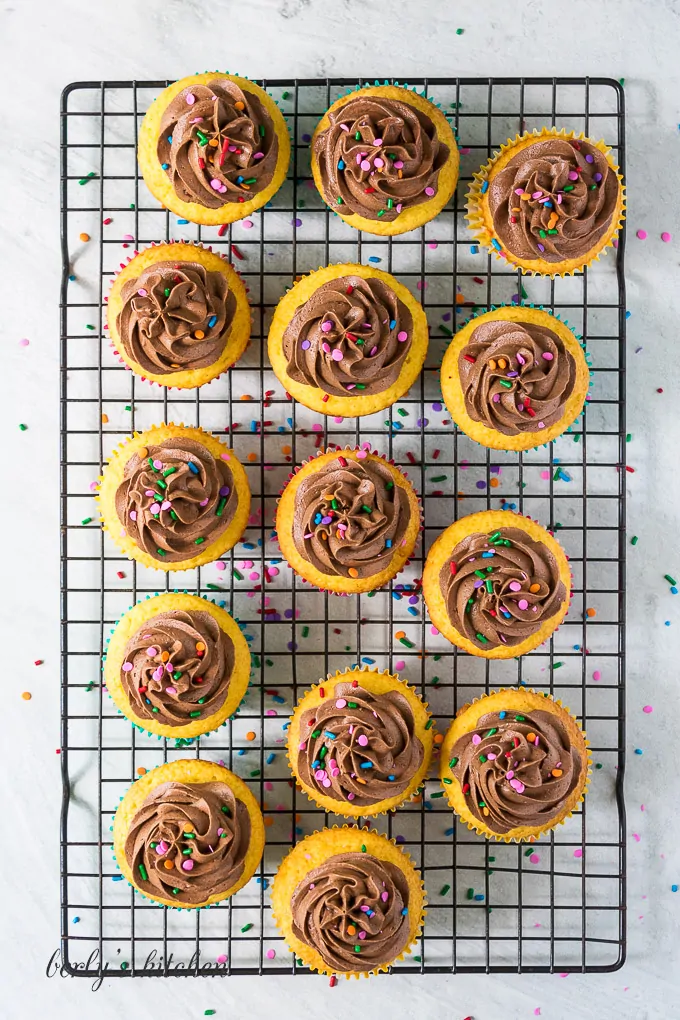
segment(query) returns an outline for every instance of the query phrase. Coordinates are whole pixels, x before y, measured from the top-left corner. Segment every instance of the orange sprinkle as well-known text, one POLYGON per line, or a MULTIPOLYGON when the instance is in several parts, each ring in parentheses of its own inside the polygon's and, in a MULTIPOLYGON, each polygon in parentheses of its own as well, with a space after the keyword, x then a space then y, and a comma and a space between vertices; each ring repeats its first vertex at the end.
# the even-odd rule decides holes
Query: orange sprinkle
POLYGON ((246 733, 246 739, 250 741, 254 741, 256 737, 256 733, 254 731, 250 731, 246 733))
POLYGON ((520 195, 520 200, 522 201, 529 200, 532 196, 528 193, 522 193, 524 194, 520 195))
POLYGON ((499 483, 498 479, 494 477, 495 478, 491 478, 489 483, 491 487, 496 488, 494 487, 498 487, 499 483))
POLYGON ((498 367, 504 370, 507 366, 507 362, 505 358, 499 358, 498 361, 498 367))
POLYGON ((548 223, 548 230, 553 229, 558 220, 558 215, 553 212, 550 217, 548 223))
POLYGON ((161 660, 166 663, 169 659, 169 652, 165 649, 161 654, 161 660))
POLYGON ((164 861, 164 867, 168 870, 172 870, 174 867, 174 861, 168 858, 164 861))
POLYGON ((253 399, 252 396, 246 394, 242 394, 244 395, 241 395, 240 400, 245 401, 249 401, 253 399))
MULTIPOLYGON (((354 578, 358 577, 358 572, 356 568, 352 567, 351 566, 348 570, 349 575, 354 578)), ((322 533, 322 537, 325 537, 325 533, 323 531, 322 533)))
POLYGON ((595 616, 597 611, 593 608, 588 608, 586 611, 586 615, 591 618, 595 616))
POLYGON ((534 743, 532 742, 534 742, 536 738, 536 734, 533 733, 533 732, 529 732, 531 733, 528 733, 526 738, 528 742, 534 743))
MULTIPOLYGON (((327 533, 324 531, 320 531, 320 536, 323 541, 327 541, 328 537, 327 533)), ((350 568, 350 576, 352 576, 351 574, 351 570, 355 568, 350 568)), ((356 573, 355 571, 355 575, 356 577, 356 573)))
POLYGON ((147 457, 148 455, 148 450, 146 447, 142 447, 138 452, 139 455, 142 459, 147 457))
POLYGON ((103 413, 102 412, 101 419, 102 424, 105 424, 109 422, 109 419, 107 414, 103 413))
POLYGON ((247 460, 251 462, 253 462, 257 460, 257 454, 253 452, 247 455, 247 460))
POLYGON ((461 304, 465 303, 466 299, 464 295, 461 293, 457 293, 456 296, 456 302, 457 304, 461 304))
POLYGON ((443 742, 444 738, 443 734, 437 733, 434 736, 434 743, 436 744, 440 744, 443 742))
POLYGON ((192 823, 188 822, 183 825, 183 832, 185 833, 189 833, 194 831, 194 827, 193 827, 192 823))
POLYGON ((22 698, 25 700, 31 700, 32 696, 31 692, 26 691, 22 693, 22 698))
POLYGON ((489 814, 489 810, 486 806, 484 809, 483 807, 483 814, 486 816, 490 815, 489 814))
POLYGON ((395 633, 395 637, 398 641, 406 636, 404 630, 400 630, 395 633))
POLYGON ((349 924, 347 928, 347 933, 352 936, 356 933, 356 928, 353 924, 349 924))
POLYGON ((84 242, 88 242, 90 239, 90 235, 84 232, 80 233, 79 237, 80 241, 84 242))
POLYGON ((553 769, 551 773, 554 777, 558 778, 562 776, 564 770, 555 768, 556 769, 553 769))
POLYGON ((200 642, 196 642, 196 651, 199 652, 203 651, 207 648, 203 642, 199 641, 200 642))
POLYGON ((141 776, 146 774, 147 773, 147 769, 141 766, 137 768, 137 774, 141 776))
POLYGON ((205 335, 203 331, 201 330, 196 330, 194 334, 195 338, 201 340, 199 339, 203 339, 205 335))
POLYGON ((292 447, 288 445, 286 445, 282 447, 282 452, 285 456, 286 455, 290 454, 292 451, 292 447))
POLYGON ((491 370, 493 371, 497 368, 496 362, 494 359, 489 359, 488 365, 491 370))
POLYGON ((540 591, 540 585, 537 583, 533 583, 535 584, 530 585, 529 590, 532 593, 536 593, 540 591))
POLYGON ((218 145, 218 143, 217 139, 211 139, 208 144, 213 147, 217 147, 218 145))
POLYGON ((240 110, 244 110, 245 109, 245 105, 243 101, 237 101, 234 105, 236 109, 240 110))
POLYGON ((403 176, 403 173, 401 169, 399 169, 398 172, 398 177, 400 180, 403 176))
POLYGON ((270 816, 265 816, 264 819, 264 823, 266 827, 270 827, 273 823, 274 819, 270 816))

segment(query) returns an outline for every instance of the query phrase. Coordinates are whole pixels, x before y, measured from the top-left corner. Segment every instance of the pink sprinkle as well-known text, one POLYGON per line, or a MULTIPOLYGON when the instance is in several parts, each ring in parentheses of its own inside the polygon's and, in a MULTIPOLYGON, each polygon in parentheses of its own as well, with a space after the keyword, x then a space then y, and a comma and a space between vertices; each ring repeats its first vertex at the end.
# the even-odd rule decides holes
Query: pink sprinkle
POLYGON ((404 165, 402 160, 395 160, 393 164, 394 168, 398 170, 398 169, 402 169, 404 165))
POLYGON ((29 346, 29 340, 25 338, 24 338, 19 341, 19 345, 23 347, 29 346))
POLYGON ((131 662, 127 661, 122 664, 122 670, 125 672, 129 672, 133 670, 133 665, 131 662))
POLYGON ((331 350, 330 346, 327 342, 323 342, 322 345, 322 349, 325 353, 330 354, 331 350))
POLYGON ((171 661, 167 661, 165 665, 165 669, 167 673, 172 673, 174 669, 174 665, 171 661))
POLYGON ((431 187, 427 187, 424 189, 426 196, 430 197, 434 196, 435 192, 435 190, 431 187))
POLYGON ((163 464, 161 463, 163 462, 158 459, 153 460, 153 466, 158 470, 162 469, 163 464))
POLYGON ((643 240, 647 238, 647 233, 644 229, 641 229, 637 230, 636 235, 638 239, 643 240))
POLYGON ((364 734, 360 734, 358 738, 357 737, 357 741, 359 745, 364 747, 368 745, 368 737, 364 734))
POLYGON ((336 707, 340 709, 344 708, 347 704, 346 700, 341 698, 336 701, 336 707))
MULTIPOLYGON (((195 102, 195 96, 191 93, 187 93, 186 97, 185 97, 187 105, 193 105, 195 102)), ((185 870, 189 870, 191 869, 187 869, 185 870)))
POLYGON ((331 355, 332 360, 338 362, 343 360, 343 355, 340 349, 337 348, 332 350, 331 355))
POLYGON ((506 772, 506 777, 508 780, 512 779, 514 775, 514 771, 512 770, 508 770, 507 774, 506 772))
POLYGON ((583 853, 582 849, 578 848, 574 850, 573 855, 576 858, 581 858, 583 854, 583 853))
POLYGON ((545 360, 549 361, 553 360, 553 354, 550 352, 543 352, 542 356, 545 360))
POLYGON ((347 795, 348 800, 352 800, 355 799, 355 794, 351 792, 347 795))
POLYGON ((543 429, 545 427, 545 423, 541 421, 538 422, 538 427, 539 429, 543 429))
POLYGON ((276 953, 274 949, 269 949, 266 954, 268 959, 274 959, 276 955, 276 953))
POLYGON ((378 157, 374 158, 374 166, 377 168, 382 168, 384 165, 384 161, 381 157, 378 157))
POLYGON ((651 705, 647 705, 643 707, 643 712, 647 713, 648 714, 652 712, 653 711, 653 707, 651 705))
POLYGON ((521 585, 519 582, 515 581, 511 581, 509 584, 509 589, 516 592, 521 590, 521 585))
POLYGON ((210 180, 210 185, 215 191, 220 191, 221 187, 221 183, 218 179, 214 178, 210 180))
POLYGON ((408 336, 407 332, 402 330, 397 335, 397 337, 398 341, 403 342, 407 340, 408 336))
POLYGON ((253 159, 259 159, 264 158, 264 153, 260 152, 253 154, 253 159))
POLYGON ((528 607, 528 602, 526 599, 522 599, 517 602, 519 610, 526 610, 528 607))
POLYGON ((323 781, 326 777, 326 771, 322 769, 318 769, 314 774, 316 779, 319 781, 323 781))
POLYGON ((148 292, 143 288, 138 289, 138 295, 144 297, 148 296, 148 292))
POLYGON ((381 899, 383 902, 387 902, 389 898, 389 895, 387 891, 385 891, 381 893, 381 899))
POLYGON ((154 491, 149 489, 150 490, 145 490, 145 495, 148 497, 153 497, 154 495, 154 491))
POLYGON ((371 167, 371 165, 368 160, 362 160, 360 164, 362 170, 366 171, 370 171, 371 167))
POLYGON ((171 686, 166 687, 166 693, 173 695, 177 694, 177 689, 171 686))
POLYGON ((367 456, 367 452, 363 450, 361 450, 356 452, 356 455, 357 459, 365 459, 367 456))
POLYGON ((524 194, 524 192, 523 188, 520 187, 515 189, 515 194, 520 195, 524 194))
POLYGON ((226 954, 219 954, 221 955, 217 956, 216 961, 218 964, 222 964, 226 963, 228 958, 226 954))
POLYGON ((661 240, 666 243, 670 242, 672 238, 670 233, 668 232, 662 232, 661 235, 661 240))
POLYGON ((379 147, 383 144, 383 140, 381 136, 378 138, 374 139, 373 145, 377 147, 379 147))
POLYGON ((543 193, 539 190, 531 194, 532 199, 536 200, 541 198, 543 193))
POLYGON ((207 498, 201 501, 200 501, 199 505, 203 507, 204 506, 206 506, 209 502, 209 498, 207 498))
POLYGON ((598 669, 593 672, 593 680, 598 681, 599 681, 601 677, 601 673, 598 669))
POLYGON ((513 778, 510 782, 511 787, 518 793, 521 794, 524 792, 525 788, 524 784, 520 780, 513 778))
POLYGON ((534 864, 538 864, 540 861, 540 857, 538 854, 534 853, 532 854, 531 854, 529 858, 530 862, 534 864))
POLYGON ((397 213, 401 213, 403 207, 402 203, 398 203, 395 208, 397 213))
POLYGON ((348 125, 343 123, 343 124, 340 125, 341 130, 346 131, 344 132, 349 132, 349 128, 348 125))
POLYGON ((250 229, 254 226, 253 221, 247 219, 242 222, 243 229, 250 229))
POLYGON ((189 871, 193 870, 194 864, 194 860, 188 859, 182 862, 182 870, 189 871))
POLYGON ((402 671, 405 667, 405 661, 401 660, 395 662, 394 667, 397 672, 402 671))
POLYGON ((487 755, 487 759, 490 761, 496 760, 497 756, 495 753, 491 752, 490 751, 487 755))
POLYGON ((326 320, 320 325, 323 332, 328 332, 332 329, 333 325, 332 321, 326 320))
POLYGON ((550 477, 550 471, 546 470, 544 470, 540 472, 540 477, 545 480, 548 480, 550 477))
POLYGON ((221 827, 217 829, 217 833, 218 837, 221 836, 222 832, 226 831, 221 827))
POLYGON ((577 172, 575 171, 570 171, 568 175, 569 179, 573 181, 578 180, 579 176, 577 172))
POLYGON ((223 561, 218 561, 215 565, 217 570, 220 571, 224 571, 226 568, 226 563, 223 561))
POLYGON ((633 837, 635 840, 635 841, 639 843, 641 838, 639 834, 637 833, 632 833, 633 837))
POLYGON ((161 504, 161 510, 168 510, 170 509, 172 505, 170 501, 166 500, 161 504))
POLYGON ((325 788, 330 788, 332 784, 331 779, 327 778, 322 781, 322 786, 325 788))
POLYGON ((492 398, 493 402, 496 403, 500 402, 500 395, 499 393, 495 393, 492 398))
POLYGON ((478 745, 480 744, 482 739, 480 735, 476 733, 474 733, 472 737, 472 741, 473 745, 478 745))
POLYGON ((153 646, 149 646, 146 650, 146 654, 150 657, 154 657, 158 654, 158 650, 153 646))
POLYGON ((361 940, 365 939, 366 937, 366 932, 364 931, 360 931, 358 934, 358 938, 361 940))

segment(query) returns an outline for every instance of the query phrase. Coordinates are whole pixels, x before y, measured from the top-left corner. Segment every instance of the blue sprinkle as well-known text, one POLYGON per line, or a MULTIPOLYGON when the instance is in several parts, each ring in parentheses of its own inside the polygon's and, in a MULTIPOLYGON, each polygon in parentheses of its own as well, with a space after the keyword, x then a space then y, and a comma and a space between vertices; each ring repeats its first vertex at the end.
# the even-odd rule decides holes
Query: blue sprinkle
POLYGON ((482 185, 481 190, 481 194, 485 194, 488 189, 489 185, 488 180, 485 180, 482 185))
POLYGON ((502 251, 501 246, 499 242, 494 238, 491 241, 492 246, 498 251, 502 251))
POLYGON ((394 421, 396 422, 393 422, 393 428, 397 430, 401 430, 404 426, 399 422, 394 421))
POLYGON ((426 800, 424 803, 426 810, 432 811, 433 809, 433 805, 430 800, 426 800))
POLYGON ((675 586, 671 586, 670 590, 671 594, 675 595, 678 594, 678 588, 675 586))
POLYGON ((243 182, 244 178, 242 175, 238 175, 240 176, 237 176, 236 183, 238 183, 239 184, 243 182))
POLYGON ((293 424, 293 420, 292 417, 288 417, 286 420, 287 424, 292 428, 293 424))
POLYGON ((317 760, 312 763, 312 768, 318 768, 320 765, 320 760, 317 760))
POLYGON ((68 278, 70 282, 72 282, 76 280, 76 276, 72 274, 68 276, 68 278))
POLYGON ((372 768, 373 766, 371 762, 362 762, 360 768, 365 769, 372 768))
POLYGON ((124 880, 122 875, 115 875, 113 876, 112 877, 112 881, 116 882, 124 880))
POLYGON ((455 829, 453 827, 446 830, 445 831, 444 835, 446 836, 450 836, 454 834, 455 829))
POLYGON ((345 165, 344 161, 340 160, 338 163, 338 168, 339 170, 343 170, 345 169, 345 165))
POLYGON ((282 696, 278 695, 273 695, 272 698, 273 701, 280 704, 284 704, 285 700, 282 696))
POLYGON ((329 739, 332 740, 336 739, 336 734, 330 731, 324 731, 324 736, 329 739))
POLYGON ((379 263, 382 261, 380 257, 376 256, 370 256, 368 259, 369 262, 374 263, 379 263))
POLYGON ((630 318, 632 313, 631 312, 627 310, 625 314, 625 318, 628 319, 630 318))
POLYGON ((550 202, 547 202, 543 203, 545 208, 553 208, 553 204, 550 202))
POLYGON ((391 548, 392 546, 392 540, 389 540, 389 539, 385 541, 385 544, 386 548, 391 548))
MULTIPOLYGON (((218 604, 221 608, 225 608, 226 606, 226 602, 225 600, 221 600, 218 604)), ((252 636, 250 636, 246 635, 246 639, 249 641, 252 640, 252 636)))
POLYGON ((244 749, 239 749, 237 753, 240 756, 244 756, 246 752, 246 750, 244 749))
POLYGON ((506 711, 501 711, 499 714, 499 718, 503 720, 506 716, 506 711))
POLYGON ((303 833, 303 829, 300 827, 296 827, 295 830, 296 835, 302 835, 303 833))
POLYGON ((389 781, 393 781, 395 780, 395 776, 394 775, 391 775, 387 777, 389 781))
POLYGON ((669 627, 671 625, 671 621, 667 620, 669 621, 665 621, 665 626, 669 627))
POLYGON ((211 329, 216 323, 217 319, 216 315, 212 315, 208 322, 208 325, 211 329))
MULTIPOLYGON (((671 887, 671 891, 675 893, 676 892, 678 891, 678 886, 677 884, 673 884, 671 887)), ((75 918, 74 921, 78 920, 79 919, 75 918)))
POLYGON ((254 544, 250 543, 242 543, 244 548, 249 550, 253 550, 257 547, 254 544))
POLYGON ((250 431, 254 434, 257 430, 257 425, 258 425, 257 421, 253 420, 252 420, 250 424, 250 431))
POLYGON ((283 724, 282 728, 284 731, 289 728, 290 724, 290 721, 287 721, 287 722, 283 724))
POLYGON ((389 326, 390 330, 394 329, 396 326, 396 320, 391 320, 389 326))
POLYGON ((169 168, 169 164, 165 163, 164 162, 161 166, 163 170, 167 170, 169 168))
POLYGON ((488 551, 483 553, 482 554, 482 558, 490 558, 494 556, 495 555, 494 551, 488 551))
POLYGON ((507 612, 502 610, 502 614, 506 619, 510 619, 511 618, 511 614, 507 612))
POLYGON ((185 225, 188 224, 189 221, 186 219, 179 219, 178 218, 177 223, 181 225, 185 225))
MULTIPOLYGON (((74 924, 79 923, 80 919, 79 916, 75 916, 72 920, 72 924, 73 922, 74 924)), ((676 887, 675 887, 676 889, 678 888, 676 887)))
POLYGON ((267 758, 266 760, 266 764, 270 764, 274 761, 275 757, 275 753, 271 752, 267 758))
POLYGON ((636 748, 634 753, 641 756, 643 754, 643 750, 639 748, 636 748))
POLYGON ((167 139, 168 143, 172 144, 173 139, 172 135, 168 136, 167 135, 167 139))
POLYGON ((394 591, 393 590, 392 595, 392 596, 394 600, 399 601, 403 598, 400 592, 394 591))
POLYGON ((199 468, 192 462, 188 462, 188 466, 191 472, 195 474, 199 474, 199 468))
MULTIPOLYGON (((406 916, 408 913, 408 907, 407 909, 406 907, 401 910, 402 916, 406 916)), ((677 889, 677 885, 675 888, 674 886, 674 891, 678 890, 677 889)))
POLYGON ((366 664, 372 665, 375 664, 375 659, 368 657, 362 657, 362 662, 366 664))
POLYGON ((472 245, 470 248, 470 253, 474 255, 478 253, 479 249, 477 245, 472 245))
POLYGON ((409 608, 408 606, 408 611, 411 615, 416 616, 418 615, 418 612, 416 608, 412 606, 410 606, 409 608))
POLYGON ((481 894, 475 894, 474 899, 477 901, 483 901, 484 899, 484 894, 479 893, 481 894))

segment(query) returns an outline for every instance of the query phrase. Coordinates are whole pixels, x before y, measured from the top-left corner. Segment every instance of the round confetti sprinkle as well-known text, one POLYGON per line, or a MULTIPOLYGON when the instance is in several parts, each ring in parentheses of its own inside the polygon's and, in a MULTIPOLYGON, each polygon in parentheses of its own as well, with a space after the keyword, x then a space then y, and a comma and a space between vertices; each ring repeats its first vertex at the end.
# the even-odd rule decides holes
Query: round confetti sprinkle
POLYGON ((638 239, 643 240, 647 238, 647 233, 644 229, 640 229, 636 231, 636 235, 638 239))
POLYGON ((583 850, 579 848, 574 850, 573 855, 576 858, 581 858, 583 854, 583 850))
POLYGON ((254 225, 253 221, 246 219, 247 220, 243 220, 242 225, 244 229, 251 229, 254 225))
POLYGON ((601 677, 601 673, 598 669, 593 672, 593 680, 598 681, 599 681, 601 677))
POLYGON ((532 853, 529 858, 530 862, 533 864, 538 864, 540 861, 540 857, 537 853, 532 853))
POLYGON ((662 232, 661 235, 661 240, 666 243, 670 242, 672 238, 671 234, 668 232, 662 232))
POLYGON ((273 959, 276 957, 276 953, 274 949, 269 949, 266 954, 268 959, 273 959))
POLYGON ((222 964, 226 963, 228 958, 226 954, 221 954, 217 956, 216 961, 218 964, 222 964))
POLYGON ((24 700, 31 700, 32 696, 31 692, 25 691, 21 695, 24 700))
POLYGON ((653 711, 653 707, 651 705, 647 705, 643 707, 643 712, 647 714, 649 714, 653 711))

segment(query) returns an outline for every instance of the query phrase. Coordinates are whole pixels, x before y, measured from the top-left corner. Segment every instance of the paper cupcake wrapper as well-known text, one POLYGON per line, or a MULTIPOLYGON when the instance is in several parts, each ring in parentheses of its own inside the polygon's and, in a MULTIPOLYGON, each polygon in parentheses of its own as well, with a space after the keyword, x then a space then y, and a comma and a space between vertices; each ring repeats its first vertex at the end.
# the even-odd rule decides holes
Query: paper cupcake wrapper
POLYGON ((100 522, 103 530, 108 532, 116 545, 128 558, 164 572, 188 570, 214 561, 239 542, 247 526, 250 510, 250 491, 245 470, 233 450, 199 427, 178 425, 171 422, 152 426, 143 432, 136 431, 120 443, 111 453, 97 483, 98 488, 95 497, 100 515, 100 522), (109 492, 109 485, 115 486, 108 476, 120 465, 124 465, 132 454, 142 447, 180 436, 192 438, 203 445, 216 456, 228 455, 234 483, 238 490, 239 501, 232 522, 219 537, 203 546, 202 552, 186 560, 165 563, 155 559, 143 550, 128 536, 115 511, 115 489, 109 492))
POLYGON ((205 760, 192 759, 169 762, 150 770, 131 784, 116 809, 110 830, 113 834, 112 855, 117 869, 138 895, 157 906, 177 910, 192 911, 209 908, 231 897, 250 881, 261 861, 265 843, 265 830, 263 817, 259 806, 251 790, 239 776, 224 767, 205 760), (211 896, 208 901, 198 904, 178 903, 143 893, 135 883, 124 852, 124 846, 132 819, 144 800, 155 787, 162 783, 172 781, 188 784, 220 781, 226 783, 247 808, 251 825, 251 837, 244 861, 244 870, 239 880, 228 890, 211 896))
MULTIPOLYGON (((592 758, 589 742, 583 729, 574 714, 558 699, 528 687, 515 688, 502 688, 476 698, 458 710, 444 738, 440 766, 440 778, 450 806, 469 830, 496 842, 513 843, 532 843, 565 822, 585 799, 592 773, 592 758), (484 704, 491 697, 502 697, 504 710, 512 700, 523 702, 517 705, 517 709, 549 711, 567 724, 573 738, 577 733, 582 740, 586 758, 581 785, 578 791, 574 791, 567 800, 564 808, 548 823, 542 826, 522 827, 533 831, 517 836, 512 834, 516 829, 504 834, 496 833, 474 817, 467 807, 462 810, 454 803, 453 796, 460 786, 449 765, 453 743, 452 733, 454 725, 472 706, 484 704), (529 708, 526 702, 539 698, 529 708), (559 711, 555 712, 549 706, 557 706, 559 711)), ((491 705, 488 710, 493 711, 491 705)))
POLYGON ((610 158, 611 147, 607 146, 604 140, 596 141, 581 133, 546 127, 527 131, 502 144, 499 150, 477 171, 473 173, 473 180, 466 196, 467 201, 466 218, 476 243, 483 245, 498 259, 504 260, 510 265, 532 275, 552 277, 574 275, 599 259, 613 243, 622 227, 625 216, 626 201, 623 177, 618 171, 618 167, 610 158), (484 197, 490 176, 499 160, 510 150, 517 146, 522 148, 548 137, 585 140, 603 153, 620 184, 619 197, 609 230, 605 236, 582 258, 552 263, 542 259, 530 260, 520 259, 504 248, 500 239, 496 238, 484 215, 486 201, 484 197))
POLYGON ((544 644, 556 633, 567 615, 573 598, 573 577, 568 556, 551 531, 529 516, 510 510, 488 510, 463 516, 442 532, 435 541, 428 552, 423 572, 423 597, 432 625, 451 643, 472 655, 485 659, 508 660, 527 654, 544 644), (499 645, 487 651, 479 648, 457 630, 449 619, 439 585, 439 574, 442 567, 459 541, 465 536, 462 532, 453 539, 446 537, 451 530, 464 522, 469 522, 469 528, 464 534, 487 533, 499 528, 510 527, 519 527, 532 538, 545 544, 557 561, 560 579, 566 588, 566 598, 559 611, 546 621, 535 634, 516 645, 499 645), (505 515, 510 515, 513 519, 509 524, 505 515), (549 536, 551 542, 545 542, 545 535, 549 536))
MULTIPOLYGON (((580 410, 571 423, 545 441, 535 445, 518 447, 503 445, 490 446, 471 435, 459 421, 447 403, 442 383, 442 398, 455 425, 472 441, 482 448, 498 452, 521 453, 548 447, 549 443, 554 441, 564 434, 571 433, 581 419, 588 400, 588 395, 592 387, 593 375, 591 356, 581 335, 564 319, 556 312, 542 305, 524 301, 520 305, 508 304, 492 304, 487 312, 475 312, 462 323, 452 338, 443 356, 440 366, 440 382, 445 359, 460 332, 472 322, 477 319, 481 320, 491 313, 503 310, 531 309, 543 312, 559 322, 571 332, 581 348, 589 373, 588 387, 580 410)), ((519 438, 527 437, 530 433, 522 433, 515 437, 507 437, 498 431, 498 439, 519 438)), ((523 321, 514 318, 508 314, 508 321, 523 321)), ((556 428, 559 423, 555 424, 547 432, 556 428)), ((489 434, 494 431, 486 427, 489 434)), ((474 423, 482 427, 484 423, 474 423)), ((538 432, 531 435, 543 435, 538 432)), ((564 418, 568 417, 565 412, 564 418)))
POLYGON ((117 287, 121 276, 125 276, 124 282, 133 276, 126 270, 138 260, 145 260, 139 271, 154 263, 157 259, 143 258, 156 248, 175 249, 174 256, 172 250, 158 257, 158 261, 186 261, 200 253, 204 256, 198 260, 208 268, 212 259, 219 260, 227 269, 220 267, 236 296, 237 307, 228 342, 222 355, 213 365, 195 369, 187 369, 171 373, 148 373, 122 351, 114 322, 113 330, 107 321, 102 327, 109 332, 109 346, 121 365, 149 384, 170 389, 194 389, 219 378, 242 357, 249 344, 253 315, 247 296, 248 289, 242 275, 224 254, 213 251, 212 246, 193 240, 172 239, 167 242, 154 242, 140 250, 135 249, 132 256, 128 256, 115 272, 109 293, 104 299, 109 313, 109 301, 117 287), (238 333, 242 334, 235 345, 232 338, 238 333), (230 348, 229 356, 225 360, 224 353, 230 348))
POLYGON ((420 302, 391 274, 371 266, 353 263, 325 265, 300 277, 293 286, 278 302, 268 333, 268 352, 273 371, 284 389, 303 405, 321 414, 349 418, 372 414, 385 410, 404 397, 420 376, 429 345, 429 329, 426 315, 420 302), (283 336, 298 307, 311 299, 320 286, 344 276, 355 276, 382 281, 408 309, 413 321, 411 346, 397 380, 384 391, 372 394, 340 396, 324 393, 320 388, 289 378, 288 364, 283 353, 283 336))
POLYGON ((304 965, 321 974, 360 978, 388 971, 392 966, 410 954, 421 935, 426 913, 426 891, 420 874, 409 854, 398 847, 394 839, 390 839, 373 829, 344 825, 320 829, 307 836, 292 849, 281 862, 273 881, 271 891, 273 919, 291 951, 304 965), (397 865, 402 870, 408 882, 410 894, 409 908, 410 926, 409 943, 397 957, 368 971, 336 971, 329 967, 317 951, 292 934, 290 911, 290 899, 294 890, 307 874, 330 857, 339 853, 360 851, 363 845, 367 853, 397 865), (305 862, 303 869, 297 863, 301 861, 305 862), (415 910, 410 909, 415 898, 415 910))
MULTIPOLYGON (((189 609, 186 604, 187 597, 192 600, 193 607, 196 611, 204 609, 201 602, 207 602, 219 609, 218 624, 224 614, 234 625, 228 633, 234 644, 236 660, 245 656, 249 677, 252 677, 250 648, 242 633, 242 626, 213 600, 204 595, 200 596, 176 589, 171 593, 157 593, 153 596, 147 595, 119 616, 106 639, 102 665, 102 672, 107 695, 119 714, 123 716, 140 732, 148 735, 175 741, 175 747, 190 746, 197 738, 217 731, 236 717, 247 696, 249 684, 247 679, 241 696, 235 706, 225 713, 225 706, 229 706, 230 698, 228 694, 223 706, 204 720, 193 720, 180 726, 172 726, 156 723, 152 720, 142 720, 131 711, 124 711, 120 704, 127 700, 122 688, 115 698, 110 691, 111 677, 107 678, 107 665, 111 663, 109 652, 111 639, 124 619, 139 606, 147 607, 148 603, 157 603, 154 607, 148 606, 150 614, 144 617, 144 623, 157 613, 170 611, 174 608, 189 609), (240 657, 236 635, 236 630, 241 636, 240 657), (158 605, 157 600, 163 600, 163 604, 158 605), (181 605, 172 605, 177 600, 181 605), (208 728, 202 728, 208 722, 208 728)), ((239 686, 243 686, 244 674, 239 681, 239 686)), ((116 676, 116 684, 121 685, 116 676)), ((144 625, 140 622, 137 629, 144 625)))
POLYGON ((358 85, 349 89, 330 106, 317 126, 310 144, 312 172, 317 189, 322 199, 326 202, 317 160, 314 154, 314 146, 317 136, 328 127, 328 112, 342 106, 357 93, 376 95, 408 103, 431 118, 436 129, 438 137, 449 147, 450 158, 439 173, 436 194, 429 200, 403 210, 395 220, 386 222, 381 219, 374 220, 355 214, 344 215, 337 206, 328 206, 334 214, 355 228, 376 236, 391 236, 401 234, 422 226, 436 217, 452 198, 458 181, 459 165, 459 155, 454 128, 442 111, 440 104, 408 84, 389 83, 386 79, 383 85, 377 79, 372 87, 358 85), (404 91, 410 94, 404 98, 404 91))
POLYGON ((413 799, 427 778, 435 744, 435 731, 434 720, 428 710, 428 705, 415 688, 387 670, 379 670, 363 666, 354 666, 327 675, 327 679, 311 686, 299 699, 290 721, 287 744, 287 759, 298 788, 318 806, 331 813, 350 818, 369 817, 384 814, 413 799), (368 806, 354 806, 352 802, 332 799, 314 787, 305 785, 299 777, 294 762, 298 750, 299 720, 302 713, 313 706, 308 703, 322 689, 332 698, 332 690, 337 683, 347 682, 355 679, 369 691, 381 693, 391 690, 399 692, 406 697, 414 715, 414 735, 421 741, 424 751, 423 762, 403 793, 368 806), (373 678, 367 683, 367 677, 373 678))
MULTIPOLYGON (((408 476, 407 472, 396 466, 395 462, 377 451, 370 448, 368 443, 361 446, 347 447, 336 450, 319 450, 294 468, 280 492, 277 501, 277 514, 273 536, 278 544, 281 555, 297 576, 317 590, 344 597, 356 594, 364 594, 377 590, 400 575, 410 563, 418 538, 424 527, 424 519, 422 502, 408 476), (367 456, 379 459, 391 468, 392 472, 399 475, 408 482, 408 492, 413 498, 409 500, 412 511, 415 503, 418 510, 418 527, 414 535, 411 547, 404 562, 393 572, 391 568, 386 568, 380 573, 366 579, 352 578, 337 575, 337 584, 343 583, 345 590, 339 588, 324 587, 309 579, 302 571, 302 566, 298 569, 288 558, 281 543, 278 531, 278 514, 283 497, 291 483, 303 468, 323 457, 339 457, 349 453, 357 453, 359 460, 367 456), (365 586, 370 580, 370 586, 365 586)), ((304 562, 293 544, 290 551, 295 550, 295 559, 304 562)), ((319 572, 319 576, 333 580, 330 575, 323 575, 319 572)), ((310 574, 315 569, 309 564, 310 574)))
POLYGON ((217 226, 236 222, 245 218, 266 205, 274 196, 285 181, 290 163, 291 141, 290 128, 278 102, 268 92, 245 76, 218 71, 208 71, 180 79, 165 89, 156 97, 147 111, 139 131, 138 160, 146 184, 150 191, 163 206, 180 217, 199 224, 217 226), (156 150, 160 124, 164 111, 175 96, 191 85, 204 84, 220 77, 235 81, 244 90, 255 94, 269 115, 278 140, 279 148, 276 167, 271 183, 249 201, 229 203, 216 209, 209 209, 197 203, 186 203, 177 196, 169 179, 159 163, 156 150))

